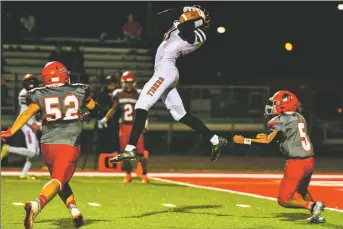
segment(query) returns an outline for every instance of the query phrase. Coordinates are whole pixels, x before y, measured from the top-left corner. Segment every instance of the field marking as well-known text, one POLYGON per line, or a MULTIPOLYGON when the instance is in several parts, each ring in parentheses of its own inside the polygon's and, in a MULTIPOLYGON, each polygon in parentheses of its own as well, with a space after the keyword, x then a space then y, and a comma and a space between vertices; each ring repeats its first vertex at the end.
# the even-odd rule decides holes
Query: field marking
POLYGON ((16 206, 23 206, 24 204, 25 203, 17 202, 13 202, 12 204, 16 206))
POLYGON ((88 202, 88 205, 96 207, 100 207, 102 205, 98 203, 94 203, 90 202, 89 204, 88 202))
POLYGON ((245 204, 236 204, 236 206, 245 208, 249 208, 252 206, 245 204))
MULTIPOLYGON (((160 178, 152 178, 155 180, 168 183, 176 184, 180 185, 185 186, 196 188, 211 190, 225 192, 242 195, 258 198, 262 199, 266 199, 274 201, 278 200, 276 198, 264 196, 256 194, 249 193, 236 191, 227 189, 211 187, 198 185, 182 182, 178 181, 174 181, 166 179, 160 178)), ((341 212, 343 213, 343 211, 342 209, 330 208, 324 208, 327 210, 341 212)))
MULTIPOLYGON (((219 173, 221 172, 215 173, 187 173, 189 172, 181 173, 161 173, 155 172, 157 173, 149 173, 149 177, 161 177, 166 178, 170 177, 177 178, 251 178, 264 179, 268 178, 273 179, 281 179, 283 176, 282 172, 277 174, 261 173, 219 173)), ((122 172, 88 172, 78 171, 74 173, 74 176, 85 177, 121 177, 126 175, 122 172)), ((315 174, 311 177, 314 179, 343 179, 343 175, 333 174, 315 174)), ((1 171, 1 176, 16 176, 20 175, 21 171, 1 171)), ((49 176, 49 173, 44 171, 30 171, 28 175, 43 176, 49 176)), ((135 177, 137 174, 131 174, 135 177)))
POLYGON ((162 204, 163 206, 168 207, 176 207, 176 205, 167 203, 166 204, 162 204))

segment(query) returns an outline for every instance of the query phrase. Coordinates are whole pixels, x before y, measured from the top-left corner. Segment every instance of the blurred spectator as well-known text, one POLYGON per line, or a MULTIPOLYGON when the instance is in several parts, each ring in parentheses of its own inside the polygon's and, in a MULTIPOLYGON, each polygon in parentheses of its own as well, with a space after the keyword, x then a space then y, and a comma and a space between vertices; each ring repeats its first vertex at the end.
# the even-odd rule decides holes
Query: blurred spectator
POLYGON ((50 55, 48 59, 49 62, 53 61, 57 61, 62 63, 63 64, 68 68, 69 68, 69 67, 66 54, 62 51, 62 47, 59 45, 57 45, 55 49, 55 51, 53 51, 50 55))
POLYGON ((142 28, 139 22, 135 21, 134 20, 134 16, 133 14, 129 14, 128 17, 128 22, 123 26, 124 40, 128 43, 134 43, 141 40, 142 28))
POLYGON ((20 18, 20 22, 22 26, 22 32, 25 37, 27 36, 30 37, 34 37, 34 34, 36 26, 36 20, 34 16, 30 13, 20 18))
POLYGON ((70 53, 69 54, 67 66, 68 68, 71 72, 71 81, 74 82, 88 83, 89 76, 85 73, 84 64, 84 54, 82 50, 80 49, 80 45, 73 45, 70 53))

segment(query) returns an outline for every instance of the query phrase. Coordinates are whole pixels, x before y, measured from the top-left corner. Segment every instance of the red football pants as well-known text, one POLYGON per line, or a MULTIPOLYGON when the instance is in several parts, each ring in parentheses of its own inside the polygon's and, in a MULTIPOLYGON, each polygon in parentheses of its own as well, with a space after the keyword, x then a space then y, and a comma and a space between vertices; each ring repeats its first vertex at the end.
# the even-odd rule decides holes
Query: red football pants
POLYGON ((75 171, 75 169, 79 155, 80 151, 80 145, 76 148, 70 145, 60 144, 41 144, 42 157, 49 170, 52 179, 58 180, 61 184, 61 190, 64 184, 68 182, 72 177, 75 171))
POLYGON ((306 194, 314 169, 315 163, 315 159, 312 157, 309 158, 301 159, 288 159, 285 166, 284 171, 284 175, 281 181, 278 196, 278 203, 281 205, 287 200, 292 198, 297 191, 300 194, 306 194))
MULTIPOLYGON (((120 151, 123 151, 128 143, 131 134, 132 126, 134 125, 130 124, 120 124, 119 129, 120 147, 120 151)), ((145 150, 144 143, 144 139, 143 134, 141 134, 136 145, 137 153, 142 154, 143 154, 144 150, 145 150)))

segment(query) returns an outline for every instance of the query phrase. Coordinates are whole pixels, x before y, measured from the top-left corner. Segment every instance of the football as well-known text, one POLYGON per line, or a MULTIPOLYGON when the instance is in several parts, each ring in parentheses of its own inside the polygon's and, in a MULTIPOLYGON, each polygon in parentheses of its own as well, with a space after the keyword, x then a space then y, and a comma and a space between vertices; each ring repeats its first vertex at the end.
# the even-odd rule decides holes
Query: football
POLYGON ((179 22, 182 23, 186 21, 200 18, 200 15, 198 11, 187 11, 181 15, 179 19, 179 22))

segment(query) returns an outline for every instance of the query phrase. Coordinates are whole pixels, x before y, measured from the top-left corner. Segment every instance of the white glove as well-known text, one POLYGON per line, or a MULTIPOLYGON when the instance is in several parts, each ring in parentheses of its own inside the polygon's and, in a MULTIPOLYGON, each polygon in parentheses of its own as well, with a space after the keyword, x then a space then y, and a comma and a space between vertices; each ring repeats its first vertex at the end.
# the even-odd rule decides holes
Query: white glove
POLYGON ((107 120, 104 116, 104 118, 98 121, 98 127, 99 129, 103 129, 104 127, 107 128, 107 120))

